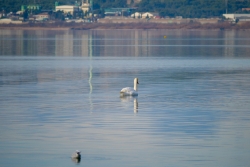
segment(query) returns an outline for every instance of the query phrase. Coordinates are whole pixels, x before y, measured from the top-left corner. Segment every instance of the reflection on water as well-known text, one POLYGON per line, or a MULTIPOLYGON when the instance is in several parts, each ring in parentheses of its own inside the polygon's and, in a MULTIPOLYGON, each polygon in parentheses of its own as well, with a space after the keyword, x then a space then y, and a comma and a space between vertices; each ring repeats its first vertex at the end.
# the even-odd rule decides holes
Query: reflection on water
POLYGON ((9 30, 1 30, 0 35, 0 55, 14 55, 47 56, 79 56, 88 57, 89 55, 100 56, 150 56, 169 56, 201 57, 205 56, 220 57, 241 57, 248 54, 250 50, 249 46, 250 42, 248 35, 243 31, 198 31, 150 30, 123 30, 121 34, 121 30, 103 31, 99 30, 85 31, 31 31, 19 30, 15 31, 9 30), (36 40, 38 36, 40 40, 36 40), (169 38, 164 38, 165 35, 169 38))
MULTIPOLYGON (((133 103, 133 107, 134 113, 138 113, 138 97, 130 96, 120 96, 121 102, 126 105, 127 104, 129 104, 133 103)), ((131 105, 127 105, 129 106, 131 105)))
POLYGON ((71 158, 71 159, 75 164, 79 164, 81 162, 81 158, 71 158))
POLYGON ((250 105, 250 70, 249 47, 250 35, 240 31, 167 31, 163 30, 155 31, 134 30, 114 31, 22 31, 2 30, 0 34, 0 158, 0 167, 15 166, 25 167, 42 166, 75 166, 69 156, 74 149, 80 149, 82 154, 81 163, 75 162, 81 166, 107 166, 112 167, 143 166, 148 167, 155 166, 159 167, 168 166, 223 166, 232 167, 249 165, 250 115, 249 109, 250 105), (120 90, 125 85, 131 85, 131 80, 136 77, 140 78, 140 93, 138 97, 119 97, 120 90))
MULTIPOLYGON (((88 42, 88 49, 86 49, 90 52, 88 52, 89 62, 89 81, 88 79, 89 83, 89 96, 90 108, 90 112, 92 112, 93 108, 92 95, 93 88, 92 83, 92 67, 93 69, 92 64, 92 58, 93 54, 92 49, 92 38, 90 35, 88 38, 87 36, 88 42)), ((86 50, 85 48, 84 50, 86 50)))
POLYGON ((134 98, 134 113, 137 113, 138 111, 138 102, 137 98, 134 98))

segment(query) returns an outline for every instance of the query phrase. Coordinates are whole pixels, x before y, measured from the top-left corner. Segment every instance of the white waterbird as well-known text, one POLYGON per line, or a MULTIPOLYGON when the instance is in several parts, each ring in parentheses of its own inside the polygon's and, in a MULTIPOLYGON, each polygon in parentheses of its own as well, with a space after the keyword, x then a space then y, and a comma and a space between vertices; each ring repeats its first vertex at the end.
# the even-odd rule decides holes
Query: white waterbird
POLYGON ((123 88, 120 92, 120 96, 138 96, 138 89, 137 84, 139 84, 138 78, 135 78, 134 81, 134 88, 128 87, 123 88))

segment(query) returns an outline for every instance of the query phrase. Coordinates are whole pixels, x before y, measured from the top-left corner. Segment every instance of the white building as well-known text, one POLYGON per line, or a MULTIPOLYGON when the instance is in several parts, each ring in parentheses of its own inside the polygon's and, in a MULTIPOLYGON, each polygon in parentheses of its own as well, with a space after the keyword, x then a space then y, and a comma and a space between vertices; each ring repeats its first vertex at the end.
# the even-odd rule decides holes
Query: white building
POLYGON ((82 0, 82 4, 80 8, 81 8, 81 9, 85 14, 86 10, 87 12, 90 11, 91 5, 90 4, 90 0, 82 0))
POLYGON ((25 13, 22 11, 17 11, 16 14, 19 15, 25 13))
POLYGON ((16 24, 21 24, 24 22, 20 21, 13 21, 10 19, 0 19, 0 24, 11 24, 9 23, 16 24))
POLYGON ((155 18, 153 17, 158 16, 158 13, 151 13, 147 12, 145 13, 144 13, 140 16, 143 18, 155 18))
POLYGON ((37 19, 35 20, 45 20, 49 19, 49 14, 47 13, 41 13, 33 16, 37 19))
POLYGON ((136 18, 141 18, 142 14, 138 12, 137 12, 133 14, 132 13, 131 17, 136 18))
POLYGON ((56 6, 56 12, 59 11, 63 11, 65 13, 69 13, 73 14, 74 12, 78 12, 79 11, 79 7, 77 6, 65 5, 61 5, 63 6, 56 6))
POLYGON ((231 20, 236 21, 237 18, 239 21, 250 21, 250 14, 223 14, 223 15, 226 19, 230 19, 231 20))
POLYGON ((82 0, 82 2, 81 6, 71 5, 66 5, 56 6, 56 11, 63 11, 65 13, 69 13, 73 14, 74 12, 78 12, 82 10, 85 14, 86 10, 88 12, 92 9, 90 9, 91 7, 90 0, 82 0))

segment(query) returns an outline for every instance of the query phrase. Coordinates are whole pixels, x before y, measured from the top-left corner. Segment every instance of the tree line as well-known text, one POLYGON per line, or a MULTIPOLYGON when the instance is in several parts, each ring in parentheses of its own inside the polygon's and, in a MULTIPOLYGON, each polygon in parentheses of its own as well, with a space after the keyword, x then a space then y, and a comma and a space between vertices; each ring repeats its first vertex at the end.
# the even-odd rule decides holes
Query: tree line
POLYGON ((218 17, 227 12, 230 13, 242 13, 242 8, 246 8, 250 7, 250 0, 152 0, 142 0, 138 5, 138 10, 143 12, 148 11, 158 12, 161 16, 168 16, 170 17, 181 16, 185 18, 201 18, 218 17))
MULTIPOLYGON (((224 13, 228 12, 229 13, 243 13, 241 12, 249 13, 246 11, 242 11, 242 8, 250 8, 250 0, 142 0, 138 3, 134 3, 134 0, 131 0, 131 4, 127 4, 127 0, 93 0, 93 10, 98 13, 102 13, 105 8, 118 7, 135 7, 137 12, 157 12, 161 16, 165 16, 172 17, 181 16, 185 18, 199 18, 220 17, 224 13)), ((0 10, 7 13, 10 12, 15 12, 20 10, 22 5, 31 5, 36 4, 41 5, 43 10, 53 10, 55 7, 55 1, 58 1, 60 5, 71 5, 75 4, 76 0, 0 0, 0 10)), ((78 0, 78 4, 82 1, 78 0)))

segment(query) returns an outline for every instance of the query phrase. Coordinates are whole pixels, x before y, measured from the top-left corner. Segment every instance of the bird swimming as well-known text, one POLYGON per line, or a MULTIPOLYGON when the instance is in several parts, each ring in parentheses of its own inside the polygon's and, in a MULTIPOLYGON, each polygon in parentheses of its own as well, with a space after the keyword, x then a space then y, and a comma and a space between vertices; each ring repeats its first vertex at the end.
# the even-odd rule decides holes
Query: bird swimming
POLYGON ((80 155, 81 152, 77 150, 76 149, 75 153, 72 154, 71 158, 74 159, 80 160, 81 158, 81 153, 80 155))
POLYGON ((123 96, 138 96, 138 89, 137 84, 139 84, 138 78, 134 78, 134 88, 128 87, 123 88, 120 92, 120 96, 122 97, 123 96))

